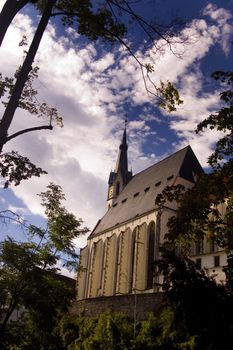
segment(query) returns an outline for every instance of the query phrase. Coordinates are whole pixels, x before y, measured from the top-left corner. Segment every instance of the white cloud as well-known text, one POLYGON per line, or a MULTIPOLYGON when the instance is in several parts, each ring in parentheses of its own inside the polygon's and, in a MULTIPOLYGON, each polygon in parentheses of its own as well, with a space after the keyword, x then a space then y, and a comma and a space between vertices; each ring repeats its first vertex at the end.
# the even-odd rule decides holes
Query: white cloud
POLYGON ((228 22, 232 21, 233 17, 231 13, 223 8, 218 8, 216 5, 209 3, 203 11, 204 15, 208 15, 210 18, 218 23, 219 29, 221 32, 221 38, 217 38, 219 39, 219 43, 222 47, 222 48, 226 55, 228 55, 230 50, 231 41, 232 35, 232 25, 228 22))
MULTIPOLYGON (((49 105, 57 107, 64 119, 65 128, 60 129, 56 127, 53 131, 36 132, 19 137, 7 145, 6 149, 15 149, 48 171, 48 175, 25 182, 13 189, 16 195, 22 198, 33 213, 43 214, 37 193, 44 191, 47 184, 52 181, 62 185, 67 198, 67 208, 85 220, 85 224, 92 228, 105 209, 108 172, 114 167, 123 127, 124 105, 125 101, 134 106, 143 106, 143 114, 129 123, 130 142, 129 155, 135 172, 161 159, 153 153, 144 155, 142 148, 148 137, 157 134, 147 122, 160 122, 156 113, 152 114, 154 101, 149 99, 144 87, 140 70, 133 58, 128 56, 121 48, 117 54, 122 58, 117 63, 113 52, 99 56, 95 46, 91 44, 81 48, 72 45, 68 38, 57 38, 55 29, 49 25, 41 43, 36 60, 40 66, 39 79, 36 83, 42 101, 46 101, 49 105)), ((228 13, 216 8, 211 13, 211 7, 207 7, 204 14, 213 17, 210 26, 205 19, 194 20, 185 31, 191 38, 191 45, 177 45, 176 51, 184 51, 182 58, 175 57, 168 49, 156 62, 153 80, 168 79, 179 84, 182 99, 186 102, 171 116, 164 115, 171 128, 180 138, 175 147, 191 144, 204 165, 217 136, 212 131, 198 137, 194 132, 195 125, 217 107, 218 92, 202 94, 204 78, 199 68, 199 64, 215 43, 220 41, 230 29, 228 13)), ((24 31, 30 38, 33 31, 32 22, 27 15, 18 15, 8 32, 0 52, 0 60, 3 73, 10 74, 17 66, 21 52, 17 45, 24 31)), ((31 126, 45 123, 27 115, 18 110, 10 132, 31 126)), ((78 241, 79 246, 85 245, 85 237, 78 241)), ((223 48, 226 53, 229 48, 226 39, 223 48)), ((149 62, 151 51, 146 54, 145 61, 149 62)), ((157 135, 157 140, 164 143, 165 139, 157 135)), ((75 34, 71 32, 72 40, 75 34)))

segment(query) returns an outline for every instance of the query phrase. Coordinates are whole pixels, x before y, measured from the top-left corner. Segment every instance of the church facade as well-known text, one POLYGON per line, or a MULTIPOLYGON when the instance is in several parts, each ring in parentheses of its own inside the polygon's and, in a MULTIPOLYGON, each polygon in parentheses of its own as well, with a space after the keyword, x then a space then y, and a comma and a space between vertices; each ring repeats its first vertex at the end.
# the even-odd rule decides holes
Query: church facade
MULTIPOLYGON (((166 231, 166 225, 169 217, 174 216, 176 211, 176 203, 170 203, 164 206, 162 210, 156 207, 155 198, 167 186, 181 184, 188 188, 193 187, 197 175, 204 172, 190 146, 188 146, 133 176, 128 169, 126 129, 125 129, 120 147, 115 169, 109 176, 107 204, 108 208, 106 214, 98 222, 90 235, 86 246, 80 251, 80 270, 78 276, 78 300, 102 297, 149 293, 157 292, 157 283, 160 277, 154 276, 153 263, 159 256, 159 245, 163 242, 166 231)), ((225 261, 224 251, 222 252, 209 241, 197 243, 193 249, 193 258, 199 263, 204 264, 211 274, 217 272, 219 280, 225 278, 220 274, 225 261)))

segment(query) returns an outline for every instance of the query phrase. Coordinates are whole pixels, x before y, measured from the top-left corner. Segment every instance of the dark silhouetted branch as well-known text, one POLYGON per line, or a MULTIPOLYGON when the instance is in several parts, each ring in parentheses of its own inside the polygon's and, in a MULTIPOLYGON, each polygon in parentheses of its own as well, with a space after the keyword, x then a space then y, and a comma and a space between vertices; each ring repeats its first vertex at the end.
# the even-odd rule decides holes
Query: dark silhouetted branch
POLYGON ((33 131, 42 130, 46 129, 53 130, 53 126, 51 125, 44 125, 46 126, 41 126, 29 128, 19 131, 7 137, 6 142, 7 142, 16 137, 23 134, 33 131))

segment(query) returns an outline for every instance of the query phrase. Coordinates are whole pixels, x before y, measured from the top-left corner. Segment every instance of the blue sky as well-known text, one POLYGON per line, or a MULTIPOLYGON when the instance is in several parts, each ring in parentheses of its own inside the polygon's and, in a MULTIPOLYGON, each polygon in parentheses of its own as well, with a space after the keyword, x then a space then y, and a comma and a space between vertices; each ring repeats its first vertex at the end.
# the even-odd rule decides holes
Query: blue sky
MULTIPOLYGON (((181 34, 190 38, 185 44, 176 44, 174 48, 175 55, 165 47, 163 54, 154 54, 152 49, 141 52, 139 47, 135 54, 144 62, 152 62, 156 68, 152 77, 155 82, 170 80, 178 87, 183 103, 176 111, 170 114, 158 108, 154 100, 148 97, 144 87, 139 67, 133 58, 121 47, 105 47, 95 43, 85 41, 72 31, 66 32, 50 23, 44 36, 35 62, 40 66, 39 78, 36 84, 41 101, 57 108, 64 119, 65 128, 24 135, 7 144, 5 151, 13 149, 28 157, 39 166, 48 171, 48 175, 24 182, 19 186, 6 190, 1 189, 0 205, 2 209, 10 209, 16 211, 35 223, 40 223, 43 213, 37 194, 45 190, 46 185, 52 181, 62 186, 67 198, 66 204, 67 208, 83 219, 86 225, 92 228, 105 211, 106 206, 107 184, 109 172, 115 165, 118 149, 124 126, 123 120, 126 114, 129 120, 128 128, 129 158, 134 174, 190 143, 204 168, 218 137, 217 131, 209 131, 197 136, 194 131, 197 123, 219 108, 219 97, 220 87, 213 82, 209 75, 215 70, 232 69, 233 55, 232 0, 212 1, 197 1, 169 0, 149 1, 143 0, 136 5, 141 14, 155 14, 157 22, 168 23, 173 16, 179 17, 185 21, 186 25, 181 34), (153 7, 148 12, 149 5, 153 7)), ((18 15, 8 32, 0 51, 1 70, 4 75, 11 75, 22 60, 22 50, 17 46, 24 33, 30 41, 34 31, 35 13, 29 10, 18 15)), ((12 128, 12 132, 29 125, 34 126, 42 123, 18 109, 12 128)), ((84 246, 86 237, 77 241, 77 246, 84 246)), ((139 36, 136 30, 131 32, 131 38, 135 35, 135 43, 139 36)), ((3 225, 2 233, 6 234, 8 230, 7 225, 3 225)), ((5 2, 0 0, 0 9, 5 2)))

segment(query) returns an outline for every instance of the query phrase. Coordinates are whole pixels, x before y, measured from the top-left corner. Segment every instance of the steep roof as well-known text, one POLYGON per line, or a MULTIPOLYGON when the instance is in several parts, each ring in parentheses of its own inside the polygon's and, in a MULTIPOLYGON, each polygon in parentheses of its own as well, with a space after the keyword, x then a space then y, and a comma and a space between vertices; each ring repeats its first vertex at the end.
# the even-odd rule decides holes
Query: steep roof
POLYGON ((90 235, 89 239, 107 230, 127 221, 155 209, 155 201, 156 195, 160 193, 168 185, 172 185, 176 177, 179 176, 189 181, 194 182, 194 174, 202 173, 203 172, 202 168, 190 146, 188 146, 135 175, 118 196, 113 205, 99 221, 90 235))
POLYGON ((127 143, 126 126, 125 127, 122 139, 122 141, 119 147, 119 151, 117 160, 115 170, 113 173, 111 170, 108 183, 110 185, 114 185, 114 183, 117 179, 118 178, 119 180, 119 175, 121 176, 122 180, 122 185, 124 186, 131 180, 132 176, 132 172, 128 172, 128 162, 127 151, 128 147, 127 143))

